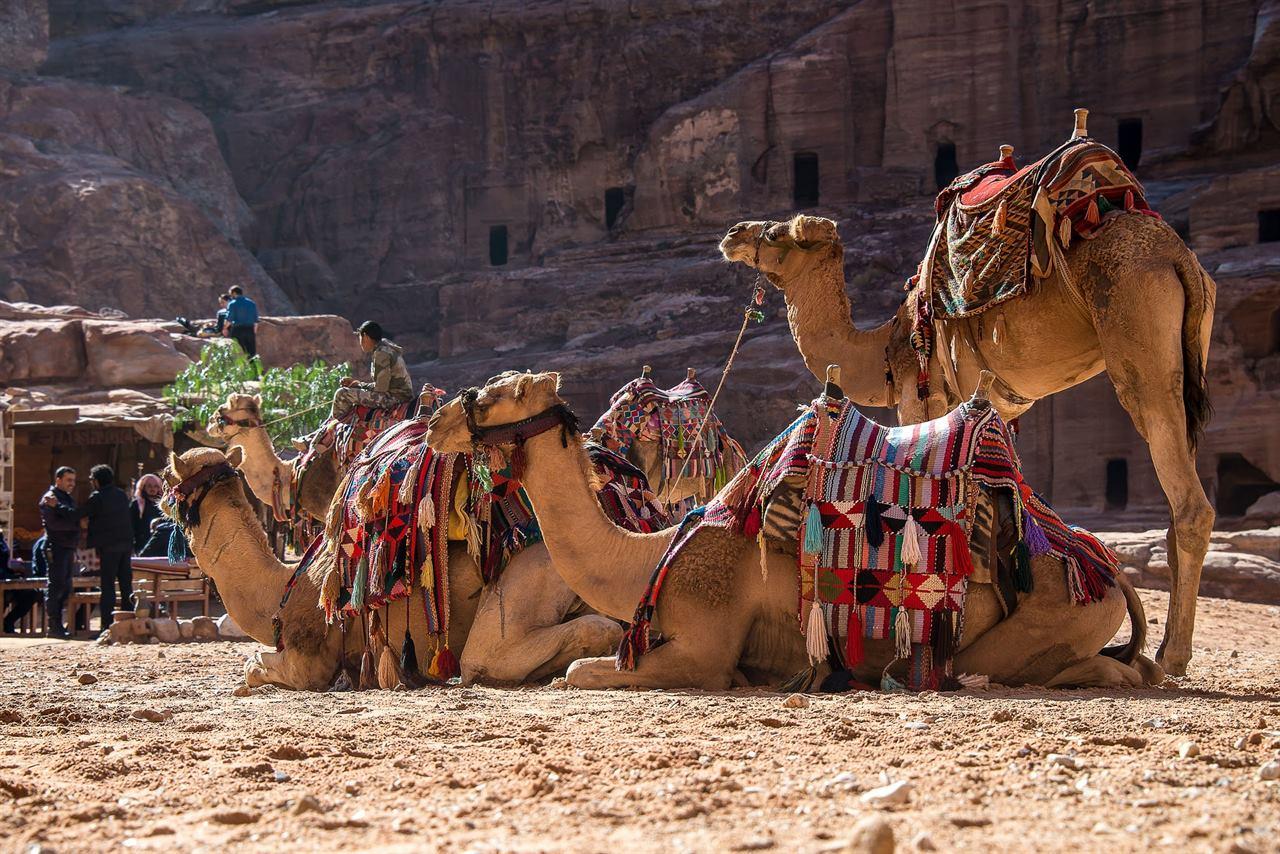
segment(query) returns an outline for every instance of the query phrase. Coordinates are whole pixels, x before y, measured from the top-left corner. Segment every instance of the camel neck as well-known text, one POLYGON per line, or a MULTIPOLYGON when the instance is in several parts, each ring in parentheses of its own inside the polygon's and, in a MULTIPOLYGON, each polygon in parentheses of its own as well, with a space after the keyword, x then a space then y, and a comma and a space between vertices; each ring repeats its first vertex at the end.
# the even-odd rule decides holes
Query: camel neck
POLYGON ((600 508, 592 483, 590 462, 579 441, 571 437, 568 448, 562 446, 560 430, 553 430, 530 439, 525 445, 526 461, 523 484, 535 511, 543 537, 555 567, 567 585, 591 607, 606 616, 630 621, 651 575, 675 533, 675 528, 651 534, 634 534, 615 525, 600 508))
POLYGON ((857 330, 851 318, 851 305, 845 290, 842 249, 836 244, 807 264, 782 283, 790 329, 808 369, 820 382, 824 379, 827 366, 833 363, 841 367, 841 385, 849 398, 860 405, 891 406, 886 388, 883 366, 892 328, 892 320, 868 331, 857 330))
POLYGON ((287 507, 290 501, 291 478, 288 464, 279 458, 268 433, 264 427, 242 428, 228 440, 228 448, 240 447, 245 455, 241 469, 250 488, 259 501, 271 505, 275 479, 278 474, 282 492, 282 504, 287 507))
POLYGON ((203 572, 213 579, 229 614, 244 631, 259 642, 269 645, 273 643, 272 620, 292 570, 276 558, 256 517, 235 479, 212 488, 200 506, 200 523, 188 530, 189 545, 203 572))

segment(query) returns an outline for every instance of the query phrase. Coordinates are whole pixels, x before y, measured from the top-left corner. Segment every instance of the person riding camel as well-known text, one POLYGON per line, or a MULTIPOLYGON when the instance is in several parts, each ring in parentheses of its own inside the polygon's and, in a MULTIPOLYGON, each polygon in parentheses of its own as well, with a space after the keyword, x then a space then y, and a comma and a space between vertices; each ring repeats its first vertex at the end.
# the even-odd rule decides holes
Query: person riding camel
POLYGON ((370 365, 372 382, 361 382, 349 377, 342 380, 340 388, 335 391, 330 416, 334 419, 341 419, 357 406, 386 409, 412 401, 415 396, 411 380, 400 347, 385 337, 381 325, 374 321, 364 321, 357 331, 362 351, 371 355, 370 365))

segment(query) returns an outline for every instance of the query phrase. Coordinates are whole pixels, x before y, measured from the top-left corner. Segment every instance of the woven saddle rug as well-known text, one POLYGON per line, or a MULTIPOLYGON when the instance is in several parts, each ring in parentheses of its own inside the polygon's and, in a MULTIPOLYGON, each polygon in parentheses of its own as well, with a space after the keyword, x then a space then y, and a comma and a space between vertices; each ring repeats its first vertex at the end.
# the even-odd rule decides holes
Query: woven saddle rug
POLYGON ((1033 278, 1046 278, 1074 237, 1091 238, 1114 217, 1128 211, 1157 216, 1148 206, 1141 185, 1113 151, 1090 138, 1072 139, 1041 160, 1017 170, 1012 157, 989 163, 957 178, 936 197, 937 223, 919 273, 907 287, 917 289, 926 303, 923 313, 955 318, 978 314, 1026 292, 1033 278))
POLYGON ((628 383, 612 396, 609 407, 598 419, 592 431, 604 447, 625 457, 637 441, 654 442, 659 445, 663 482, 658 485, 659 490, 679 477, 683 469, 685 477, 700 478, 707 482, 707 497, 723 486, 745 464, 746 456, 741 447, 728 433, 721 422, 714 414, 707 418, 711 395, 697 380, 687 379, 671 389, 660 389, 650 378, 642 377, 628 383), (706 422, 700 441, 694 444, 704 418, 706 422))
MULTIPOLYGON (((804 483, 803 508, 795 527, 800 585, 799 622, 814 663, 831 660, 849 670, 861 662, 864 639, 894 640, 898 660, 908 661, 907 685, 915 689, 943 687, 949 684, 951 658, 960 641, 967 580, 973 571, 969 540, 979 489, 1008 490, 1016 511, 1017 535, 1013 548, 1018 590, 1031 591, 1030 557, 1049 553, 1063 561, 1072 601, 1083 604, 1101 599, 1117 571, 1116 557, 1089 533, 1066 525, 1024 482, 1009 430, 990 405, 969 402, 934 422, 889 429, 867 419, 846 399, 820 397, 754 459, 703 512, 689 516, 653 577, 619 652, 619 667, 630 667, 649 646, 649 628, 665 575, 685 542, 703 525, 713 525, 763 539, 769 502, 783 482, 804 483)), ((884 688, 902 687, 885 669, 884 688)))

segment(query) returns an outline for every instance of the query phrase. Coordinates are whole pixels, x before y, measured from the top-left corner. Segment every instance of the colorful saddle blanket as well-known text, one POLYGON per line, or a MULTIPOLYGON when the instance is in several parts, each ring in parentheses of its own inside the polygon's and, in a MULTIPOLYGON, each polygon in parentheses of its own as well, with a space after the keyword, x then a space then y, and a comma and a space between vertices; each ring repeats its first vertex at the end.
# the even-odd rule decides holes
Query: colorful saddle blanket
POLYGON ((353 462, 370 442, 389 427, 404 421, 412 415, 417 405, 417 401, 408 401, 390 408, 376 408, 365 406, 356 406, 344 418, 335 420, 334 425, 333 447, 340 467, 344 467, 353 462))
MULTIPOLYGON (((1009 430, 990 405, 965 404, 938 420, 891 429, 868 420, 848 400, 820 397, 754 459, 703 512, 690 515, 655 573, 619 652, 619 667, 629 668, 649 646, 648 632, 664 578, 685 542, 703 525, 722 527, 750 537, 764 537, 762 521, 770 500, 783 481, 801 480, 806 488, 796 533, 801 599, 798 617, 815 662, 832 656, 849 670, 861 662, 863 639, 894 640, 898 659, 910 660, 907 683, 915 689, 947 684, 952 653, 960 642, 967 579, 973 570, 968 546, 978 489, 1008 489, 1016 511, 1018 538, 1013 550, 1018 589, 1031 590, 1030 557, 1049 553, 1063 561, 1072 601, 1083 604, 1101 599, 1117 572, 1116 556, 1088 532, 1068 526, 1025 484, 1009 430)), ((886 670, 885 687, 900 685, 886 670)))
MULTIPOLYGON (((468 454, 438 454, 426 445, 427 418, 407 420, 376 437, 351 467, 332 504, 326 524, 325 547, 309 554, 298 568, 299 575, 318 554, 333 553, 333 566, 321 587, 320 605, 331 623, 339 614, 359 614, 408 597, 416 585, 422 588, 427 628, 445 652, 444 662, 455 661, 447 646, 449 618, 448 541, 465 540, 486 584, 496 581, 513 555, 542 537, 528 497, 504 459, 489 459, 483 485, 468 454)), ((632 531, 649 532, 666 526, 669 521, 642 473, 617 455, 601 447, 588 445, 602 507, 614 523, 632 531)))
POLYGON ((726 483, 745 463, 745 453, 714 414, 707 418, 710 396, 705 387, 691 378, 670 389, 660 389, 650 378, 642 377, 628 383, 612 396, 609 408, 599 418, 592 431, 604 447, 625 457, 637 441, 655 442, 659 445, 662 462, 663 483, 658 485, 659 489, 680 477, 701 478, 708 484, 701 499, 707 498, 726 483), (705 418, 706 422, 700 441, 694 441, 705 418))
POLYGON ((1068 247, 1074 235, 1088 239, 1117 213, 1136 211, 1152 215, 1138 181, 1109 148, 1088 138, 1072 139, 1042 160, 1018 170, 1011 157, 990 163, 957 178, 936 197, 937 224, 918 274, 907 287, 918 288, 927 305, 922 313, 961 317, 980 313, 1026 292, 1032 277, 1044 278, 1052 272, 1059 249, 1068 247))

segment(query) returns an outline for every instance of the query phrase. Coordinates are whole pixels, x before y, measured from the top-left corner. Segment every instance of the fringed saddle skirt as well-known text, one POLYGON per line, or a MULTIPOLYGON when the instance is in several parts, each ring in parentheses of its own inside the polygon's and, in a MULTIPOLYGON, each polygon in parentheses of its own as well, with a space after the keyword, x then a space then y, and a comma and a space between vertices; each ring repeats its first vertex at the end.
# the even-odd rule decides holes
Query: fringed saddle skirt
POLYGON ((1069 141, 1040 161, 1017 170, 1012 157, 989 163, 957 178, 936 197, 937 223, 918 275, 912 282, 928 300, 928 310, 952 318, 980 313, 1026 292, 1032 277, 1044 278, 1052 272, 1058 245, 1065 249, 1074 237, 1090 238, 1114 216, 1130 210, 1152 215, 1139 182, 1109 148, 1086 137, 1069 141))
POLYGON ((744 464, 746 457, 741 447, 728 433, 714 413, 707 419, 710 396, 705 387, 695 380, 686 380, 671 389, 660 389, 651 379, 642 377, 628 383, 612 396, 609 408, 601 415, 592 431, 606 448, 625 457, 636 441, 657 442, 660 448, 664 484, 676 480, 683 470, 685 477, 700 478, 707 482, 706 498, 722 487, 744 464), (706 422, 700 441, 694 442, 704 418, 706 422))
MULTIPOLYGON (((721 527, 763 540, 769 503, 783 481, 804 483, 803 508, 795 530, 801 599, 798 618, 814 663, 832 658, 847 670, 861 662, 864 639, 893 640, 898 660, 909 660, 907 684, 916 689, 948 685, 951 656, 961 640, 967 579, 973 571, 968 541, 980 489, 1008 489, 1016 512, 1018 542, 1014 545, 1017 587, 1025 593, 1031 589, 1030 557, 1049 553, 1063 561, 1073 602, 1083 604, 1100 600, 1118 568, 1115 556, 1089 533, 1066 525, 1024 482, 1008 428, 989 405, 965 404, 938 420, 890 429, 866 419, 847 399, 819 398, 745 468, 702 513, 690 514, 654 575, 619 652, 619 667, 630 668, 649 647, 649 628, 665 576, 685 543, 705 524, 721 527)), ((886 669, 884 688, 902 686, 886 669)))

